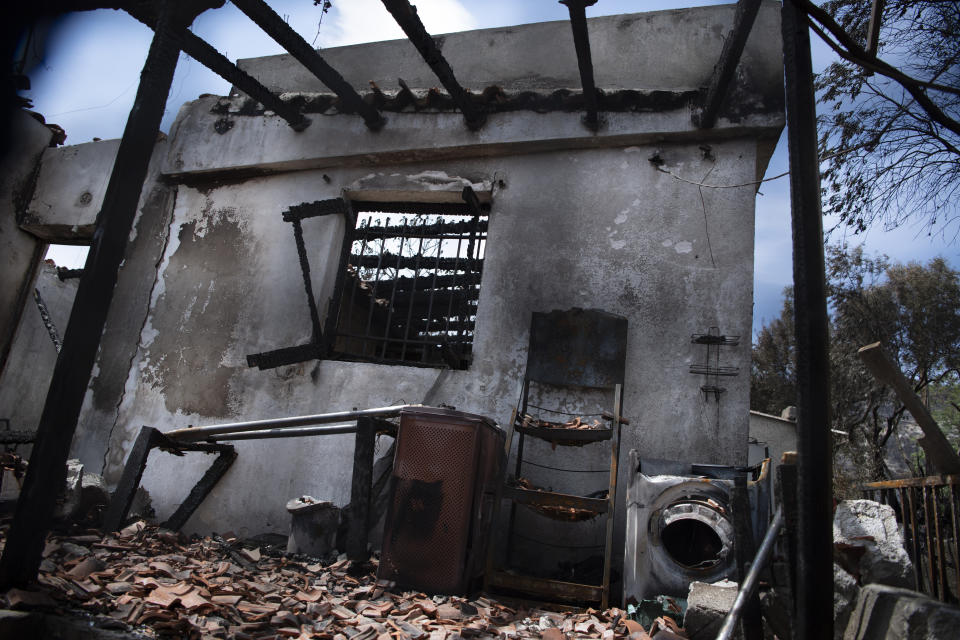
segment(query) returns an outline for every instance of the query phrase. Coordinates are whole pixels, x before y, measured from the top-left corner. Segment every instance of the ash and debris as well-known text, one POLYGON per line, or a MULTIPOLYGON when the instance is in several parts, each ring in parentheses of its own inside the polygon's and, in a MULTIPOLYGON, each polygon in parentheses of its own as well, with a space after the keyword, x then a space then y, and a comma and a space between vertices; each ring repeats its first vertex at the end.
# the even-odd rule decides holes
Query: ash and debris
MULTIPOLYGON (((6 608, 34 610, 88 620, 94 628, 127 632, 131 638, 235 639, 432 640, 548 638, 552 640, 588 638, 645 640, 651 636, 618 608, 563 613, 536 608, 512 607, 487 597, 436 596, 402 590, 376 579, 377 559, 355 564, 342 556, 331 562, 282 553, 282 545, 260 537, 260 544, 239 541, 231 534, 191 538, 138 521, 114 535, 103 536, 94 529, 71 535, 51 535, 46 543, 37 583, 31 589, 12 589, 2 594, 6 608)), ((682 633, 670 619, 658 619, 650 629, 655 635, 660 628, 682 633)), ((7 526, 0 533, 5 539, 7 526)))

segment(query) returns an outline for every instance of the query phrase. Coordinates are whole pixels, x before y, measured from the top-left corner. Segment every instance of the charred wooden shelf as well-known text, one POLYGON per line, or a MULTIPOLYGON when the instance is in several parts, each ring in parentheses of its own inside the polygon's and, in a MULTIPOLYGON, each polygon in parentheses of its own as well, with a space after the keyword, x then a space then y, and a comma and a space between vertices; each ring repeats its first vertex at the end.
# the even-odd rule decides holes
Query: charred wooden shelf
POLYGON ((609 504, 606 498, 591 498, 555 492, 529 490, 516 487, 504 486, 503 491, 503 497, 510 499, 518 503, 534 506, 551 506, 566 507, 588 511, 598 514, 607 512, 609 504))
POLYGON ((582 584, 514 574, 501 571, 494 571, 488 577, 487 584, 492 587, 538 596, 576 602, 587 601, 598 602, 602 600, 604 590, 602 586, 582 584))
POLYGON ((521 433, 557 444, 579 446, 589 443, 608 440, 612 437, 612 428, 593 429, 553 428, 517 425, 516 429, 521 433))

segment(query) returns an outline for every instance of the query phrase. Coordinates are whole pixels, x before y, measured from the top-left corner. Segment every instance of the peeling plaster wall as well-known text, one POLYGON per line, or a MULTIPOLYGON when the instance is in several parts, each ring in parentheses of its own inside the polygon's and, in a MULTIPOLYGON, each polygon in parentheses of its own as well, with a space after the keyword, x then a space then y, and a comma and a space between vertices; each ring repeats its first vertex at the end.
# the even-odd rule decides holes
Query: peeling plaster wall
MULTIPOLYGON (((115 484, 140 427, 172 428, 409 403, 444 403, 506 423, 520 390, 531 313, 577 306, 622 314, 629 319, 628 354, 622 457, 635 447, 645 456, 709 463, 744 464, 747 450, 755 185, 784 122, 781 110, 758 110, 705 132, 692 127, 690 107, 662 111, 609 113, 599 133, 584 128, 581 113, 516 111, 492 114, 484 128, 471 133, 453 113, 390 113, 384 130, 371 133, 355 115, 311 114, 311 127, 296 134, 275 116, 216 110, 221 98, 205 97, 183 106, 167 143, 157 144, 72 452, 115 484), (366 200, 455 201, 468 183, 492 204, 472 363, 465 371, 317 360, 261 372, 246 365, 246 355, 304 343, 312 331, 291 226, 280 219, 283 209, 334 196, 366 200), (719 380, 726 389, 718 401, 700 391, 706 380, 688 369, 705 361, 706 347, 691 344, 691 335, 713 328, 744 337, 739 346, 723 349, 720 365, 740 368, 740 375, 719 380), (744 186, 720 189, 698 188, 697 183, 744 186), (213 123, 226 116, 235 126, 216 129, 213 123)), ((349 499, 353 436, 237 442, 239 458, 185 527, 190 531, 233 530, 242 535, 287 530, 286 500, 306 493, 344 505, 349 499)), ((627 34, 638 43, 648 29, 671 29, 656 36, 672 43, 693 34, 718 50, 732 7, 710 8, 590 21, 599 48, 619 60, 624 51, 606 46, 627 34)), ((58 152, 32 209, 40 228, 83 228, 78 198, 100 179, 93 173, 69 177, 82 153, 93 153, 102 178, 113 162, 109 144, 58 152), (40 203, 61 203, 45 211, 40 203)), ((212 460, 201 453, 177 457, 155 450, 142 477, 161 519, 169 516, 212 460)), ((333 288, 344 222, 330 215, 303 221, 314 289, 322 316, 333 288)), ((760 97, 782 92, 775 3, 765 3, 742 70, 760 97)), ((597 78, 600 86, 683 89, 705 85, 711 67, 697 50, 656 72, 641 66, 624 75, 597 78)), ((547 466, 606 469, 609 448, 570 449, 532 442, 528 450, 547 466)), ((535 25, 461 35, 477 50, 488 36, 541 49, 545 27, 535 25)), ((577 493, 606 488, 606 475, 576 475, 570 483, 530 470, 530 480, 577 493)), ((353 52, 353 59, 393 72, 410 60, 390 57, 394 44, 381 42, 353 52)), ((557 79, 538 66, 533 77, 508 77, 518 87, 541 88, 557 79)), ((523 510, 522 522, 546 536, 560 535, 523 510)), ((484 77, 483 57, 466 73, 484 77)), ((566 399, 562 409, 580 410, 581 399, 566 399)), ((290 65, 278 56, 262 69, 290 65)), ((597 523, 585 523, 583 535, 597 534, 597 523)), ((621 487, 630 471, 621 465, 621 487)))
MULTIPOLYGON (((530 312, 572 307, 601 308, 630 318, 625 409, 633 424, 624 430, 623 452, 635 447, 654 457, 677 457, 701 462, 743 464, 746 459, 749 341, 724 353, 724 365, 739 366, 744 374, 730 380, 719 409, 698 390, 704 379, 688 372, 689 365, 703 361, 703 347, 690 344, 690 335, 718 325, 724 333, 748 335, 752 310, 753 187, 705 191, 703 210, 698 189, 659 171, 647 160, 658 148, 667 168, 679 175, 725 184, 748 182, 753 178, 756 142, 747 138, 714 144, 711 160, 694 144, 618 148, 382 168, 348 168, 280 174, 202 190, 180 185, 170 233, 107 458, 106 477, 115 481, 140 426, 173 427, 420 402, 433 386, 433 400, 506 422, 517 394, 525 360, 530 312), (396 189, 399 173, 411 194, 436 182, 432 170, 476 182, 504 181, 493 195, 472 365, 468 372, 343 362, 311 362, 265 371, 247 368, 246 354, 302 343, 310 337, 310 324, 291 228, 279 216, 288 206, 361 190, 396 189)), ((352 435, 239 443, 239 459, 187 526, 192 530, 247 528, 251 533, 286 526, 285 499, 307 493, 342 504, 349 500, 352 435)), ((209 459, 178 459, 154 453, 144 478, 162 517, 175 507, 209 459)), ((331 288, 343 226, 332 216, 303 222, 315 283, 331 288)), ((546 465, 605 467, 608 448, 553 451, 539 446, 546 465)))
MULTIPOLYGON (((105 463, 108 444, 117 419, 119 406, 126 392, 127 373, 134 357, 149 305, 158 262, 166 245, 176 190, 163 182, 159 172, 161 162, 167 153, 167 143, 163 141, 156 144, 118 277, 97 356, 72 445, 70 455, 81 460, 87 469, 100 473, 105 463)), ((103 173, 98 177, 85 167, 69 162, 59 162, 44 166, 41 176, 51 187, 33 200, 61 203, 45 216, 37 215, 37 223, 60 229, 62 220, 71 220, 66 213, 91 184, 107 184, 118 146, 115 140, 84 144, 88 165, 98 166, 103 173), (80 172, 79 179, 73 179, 73 172, 80 172)), ((102 200, 102 191, 93 191, 95 204, 78 206, 73 210, 74 220, 88 220, 91 209, 94 218, 102 200)))
POLYGON ((797 421, 755 411, 749 413, 750 463, 754 463, 756 458, 762 459, 764 449, 768 449, 772 464, 770 473, 774 473, 781 460, 783 453, 789 451, 797 451, 797 421))

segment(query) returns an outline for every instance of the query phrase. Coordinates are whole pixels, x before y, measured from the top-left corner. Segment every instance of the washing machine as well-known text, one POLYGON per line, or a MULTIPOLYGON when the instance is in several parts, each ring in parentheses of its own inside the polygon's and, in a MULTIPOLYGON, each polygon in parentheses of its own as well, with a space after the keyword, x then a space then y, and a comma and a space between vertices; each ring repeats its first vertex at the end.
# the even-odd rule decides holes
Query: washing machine
MULTIPOLYGON (((711 583, 725 578, 735 579, 734 529, 730 501, 736 475, 745 472, 729 466, 692 464, 666 460, 642 458, 635 449, 629 453, 630 475, 626 495, 626 526, 623 581, 624 606, 661 595, 687 597, 690 582, 697 581, 711 583)), ((769 461, 764 461, 756 469, 748 486, 754 540, 759 543, 765 533, 770 514, 770 488, 769 461)))

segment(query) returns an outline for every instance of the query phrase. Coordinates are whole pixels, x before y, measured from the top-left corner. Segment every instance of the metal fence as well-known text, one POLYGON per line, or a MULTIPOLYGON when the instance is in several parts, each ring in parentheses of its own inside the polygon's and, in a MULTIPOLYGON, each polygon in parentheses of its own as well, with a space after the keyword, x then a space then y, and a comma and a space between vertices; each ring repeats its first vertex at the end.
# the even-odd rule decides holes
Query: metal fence
POLYGON ((960 583, 960 549, 958 545, 958 534, 960 530, 958 492, 957 486, 960 482, 960 475, 942 475, 926 477, 884 481, 865 484, 861 488, 865 496, 893 507, 904 530, 904 543, 916 570, 915 589, 946 602, 957 602, 960 583))

